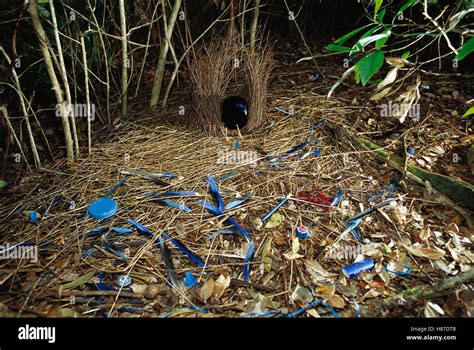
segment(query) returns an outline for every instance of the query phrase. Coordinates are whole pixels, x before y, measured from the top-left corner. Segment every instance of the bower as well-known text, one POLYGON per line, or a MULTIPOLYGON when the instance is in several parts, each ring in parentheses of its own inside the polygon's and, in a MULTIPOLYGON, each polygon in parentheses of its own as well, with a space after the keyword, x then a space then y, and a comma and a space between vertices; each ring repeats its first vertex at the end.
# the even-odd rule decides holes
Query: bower
POLYGON ((209 42, 196 49, 189 62, 190 88, 193 106, 193 112, 187 123, 194 128, 201 130, 210 136, 222 135, 224 126, 221 120, 222 104, 225 99, 230 96, 240 96, 248 102, 249 108, 247 125, 240 131, 244 133, 257 130, 265 123, 265 114, 267 103, 267 90, 270 74, 274 66, 271 48, 258 45, 252 54, 249 48, 241 45, 236 37, 228 34, 216 37, 209 42))

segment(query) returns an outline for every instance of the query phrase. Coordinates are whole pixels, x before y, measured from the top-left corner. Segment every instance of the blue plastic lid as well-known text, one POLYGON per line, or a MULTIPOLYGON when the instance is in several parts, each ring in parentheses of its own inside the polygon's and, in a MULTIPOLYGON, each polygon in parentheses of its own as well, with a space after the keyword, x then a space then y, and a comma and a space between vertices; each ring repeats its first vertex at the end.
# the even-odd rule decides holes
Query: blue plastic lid
POLYGON ((132 280, 130 276, 125 275, 121 275, 117 277, 116 284, 121 287, 125 287, 129 286, 132 282, 132 280))
POLYGON ((114 215, 117 211, 118 207, 116 203, 113 199, 106 197, 102 197, 95 201, 90 204, 88 208, 88 214, 95 219, 103 219, 108 218, 114 215))

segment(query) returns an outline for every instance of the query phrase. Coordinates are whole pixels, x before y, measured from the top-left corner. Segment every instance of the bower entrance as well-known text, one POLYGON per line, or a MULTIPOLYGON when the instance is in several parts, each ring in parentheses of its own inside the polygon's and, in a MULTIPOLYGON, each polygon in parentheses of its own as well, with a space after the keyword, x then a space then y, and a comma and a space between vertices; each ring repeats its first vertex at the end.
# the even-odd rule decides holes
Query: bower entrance
POLYGON ((231 96, 225 98, 222 103, 221 114, 221 120, 225 127, 232 130, 237 129, 243 129, 247 125, 249 117, 249 111, 250 107, 247 101, 243 97, 239 96, 231 96))
POLYGON ((188 123, 194 128, 200 129, 209 135, 217 136, 223 133, 225 127, 236 129, 233 125, 237 124, 243 133, 257 129, 264 124, 267 99, 267 87, 270 74, 274 64, 271 52, 268 48, 258 47, 252 55, 247 46, 241 46, 236 38, 229 35, 215 38, 210 43, 203 45, 196 51, 189 64, 190 84, 190 92, 192 96, 193 108, 193 114, 188 123), (246 105, 246 121, 243 115, 244 111, 243 101, 246 105))

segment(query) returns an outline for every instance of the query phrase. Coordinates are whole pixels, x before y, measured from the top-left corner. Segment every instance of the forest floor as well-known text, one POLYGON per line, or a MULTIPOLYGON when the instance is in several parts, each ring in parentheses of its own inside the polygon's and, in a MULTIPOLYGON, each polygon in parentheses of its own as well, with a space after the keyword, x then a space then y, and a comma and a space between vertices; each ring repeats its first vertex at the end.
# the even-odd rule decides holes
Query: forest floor
MULTIPOLYGON (((224 316, 295 317, 472 317, 474 310, 472 283, 472 233, 462 213, 435 200, 427 188, 373 158, 371 153, 345 138, 330 125, 343 127, 403 157, 406 147, 416 150, 408 161, 423 168, 473 183, 473 175, 466 158, 472 139, 460 122, 463 106, 472 90, 459 76, 448 75, 426 80, 420 101, 421 118, 403 123, 380 115, 380 102, 369 102, 370 90, 343 84, 332 99, 327 100, 325 78, 309 79, 314 70, 309 64, 294 66, 294 54, 280 54, 269 90, 267 121, 271 128, 226 137, 207 137, 180 125, 179 106, 188 102, 185 93, 178 87, 167 109, 153 112, 139 109, 140 101, 135 101, 128 119, 116 125, 90 155, 69 166, 62 160, 22 177, 20 182, 3 190, 0 209, 1 243, 36 249, 37 259, 1 259, 0 264, 0 315, 54 317, 69 316, 98 317, 220 317, 224 316), (85 215, 90 202, 107 195, 116 201, 119 210, 111 218, 99 221, 85 215), (227 209, 219 217, 204 209, 201 200, 218 205, 205 178, 213 176, 227 209), (349 278, 343 272, 343 267, 365 259, 373 259, 373 266, 349 278), (355 215, 389 198, 393 199, 364 217, 351 232, 347 226, 355 215), (123 171, 169 173, 175 177, 128 176, 126 182, 109 191, 125 177, 123 171), (258 221, 290 193, 291 197, 267 221, 258 221), (169 249, 154 243, 163 232, 180 241, 181 250, 168 237, 163 240, 169 249), (225 220, 230 216, 249 233, 247 239, 225 220), (310 237, 297 236, 296 228, 306 225, 310 237), (294 111, 293 115, 277 112, 276 107, 294 111), (244 269, 250 269, 249 281, 245 281, 244 269), (37 219, 28 216, 31 210, 39 214, 37 219), (251 246, 255 250, 250 260, 248 254, 251 246)), ((329 60, 319 67, 331 84, 345 71, 329 60)))

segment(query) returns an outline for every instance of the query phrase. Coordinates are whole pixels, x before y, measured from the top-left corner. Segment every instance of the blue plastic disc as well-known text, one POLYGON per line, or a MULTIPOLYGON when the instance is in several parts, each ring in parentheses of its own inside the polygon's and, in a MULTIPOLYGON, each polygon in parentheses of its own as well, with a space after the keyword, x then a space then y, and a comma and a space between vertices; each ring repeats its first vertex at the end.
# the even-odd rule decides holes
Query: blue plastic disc
POLYGON ((129 286, 132 282, 131 277, 129 276, 124 275, 119 275, 116 281, 116 284, 121 287, 125 287, 129 286))
POLYGON ((113 199, 106 197, 102 197, 95 201, 90 204, 88 208, 88 214, 92 217, 96 219, 103 219, 108 218, 114 215, 117 211, 118 207, 116 203, 113 199))

